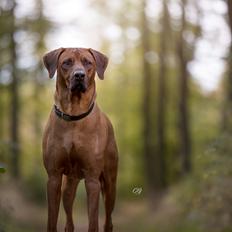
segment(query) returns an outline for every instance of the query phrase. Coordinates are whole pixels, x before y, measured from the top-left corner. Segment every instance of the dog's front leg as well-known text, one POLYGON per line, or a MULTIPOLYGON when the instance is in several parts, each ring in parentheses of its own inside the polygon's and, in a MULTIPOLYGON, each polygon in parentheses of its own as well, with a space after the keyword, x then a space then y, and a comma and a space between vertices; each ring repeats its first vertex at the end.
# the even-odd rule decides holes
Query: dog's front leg
POLYGON ((57 232, 57 223, 59 208, 61 196, 61 185, 62 175, 60 174, 56 174, 58 175, 53 175, 49 176, 48 182, 47 185, 47 189, 48 207, 48 217, 47 232, 57 232))
POLYGON ((85 181, 85 183, 87 194, 88 215, 89 217, 89 227, 88 232, 97 232, 99 231, 98 218, 99 205, 100 187, 100 183, 99 179, 95 178, 88 178, 85 181))

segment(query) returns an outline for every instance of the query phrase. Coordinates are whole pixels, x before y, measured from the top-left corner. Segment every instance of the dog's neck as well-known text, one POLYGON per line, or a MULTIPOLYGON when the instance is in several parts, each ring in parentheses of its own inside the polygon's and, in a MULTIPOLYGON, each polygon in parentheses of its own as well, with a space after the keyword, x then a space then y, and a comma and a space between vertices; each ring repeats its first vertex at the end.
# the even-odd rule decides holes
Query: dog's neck
POLYGON ((56 85, 56 89, 54 97, 55 103, 56 106, 64 113, 71 115, 79 115, 88 111, 94 101, 95 101, 96 97, 96 91, 95 80, 87 89, 84 93, 72 93, 68 88, 63 85, 56 85))

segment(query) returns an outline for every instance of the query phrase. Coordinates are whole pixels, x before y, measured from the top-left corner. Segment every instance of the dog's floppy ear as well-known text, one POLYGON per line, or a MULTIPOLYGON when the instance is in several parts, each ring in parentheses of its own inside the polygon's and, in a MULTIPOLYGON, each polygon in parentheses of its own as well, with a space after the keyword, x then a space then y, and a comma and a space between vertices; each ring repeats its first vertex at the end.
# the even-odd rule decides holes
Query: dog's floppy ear
POLYGON ((47 54, 44 55, 43 60, 45 66, 48 71, 49 75, 49 76, 51 79, 54 75, 56 71, 59 57, 64 50, 64 48, 59 48, 47 53, 47 54))
POLYGON ((95 50, 90 48, 89 50, 90 52, 93 56, 95 60, 96 64, 96 70, 98 75, 101 80, 105 79, 104 78, 104 73, 108 64, 108 58, 103 54, 95 50))

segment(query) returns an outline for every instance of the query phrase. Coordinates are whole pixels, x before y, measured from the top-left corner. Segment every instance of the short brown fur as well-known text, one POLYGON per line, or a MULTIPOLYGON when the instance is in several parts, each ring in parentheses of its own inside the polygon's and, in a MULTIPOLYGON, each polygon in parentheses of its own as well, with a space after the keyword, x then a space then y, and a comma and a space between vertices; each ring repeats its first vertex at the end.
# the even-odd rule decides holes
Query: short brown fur
MULTIPOLYGON (((58 117, 52 108, 44 133, 43 140, 43 153, 44 163, 48 176, 47 188, 48 206, 48 217, 47 232, 57 232, 57 221, 61 196, 66 214, 67 218, 65 229, 66 232, 74 232, 74 225, 72 215, 72 210, 77 186, 80 180, 84 178, 87 195, 87 199, 89 223, 88 232, 99 232, 98 218, 99 198, 101 188, 103 194, 105 206, 105 221, 104 232, 113 232, 113 227, 111 217, 115 202, 118 158, 118 154, 112 125, 106 115, 101 111, 95 102, 93 110, 89 115, 78 121, 66 121, 58 117)), ((108 60, 105 55, 92 49, 74 48, 60 48, 46 54, 43 59, 45 66, 49 73, 49 77, 52 78, 57 70, 56 90, 54 98, 56 106, 63 112, 70 115, 78 115, 87 112, 92 102, 96 99, 95 78, 96 71, 100 79, 104 79, 104 72, 107 66, 108 60), (85 73, 85 79, 81 82, 76 80, 74 76, 78 69, 85 73)))

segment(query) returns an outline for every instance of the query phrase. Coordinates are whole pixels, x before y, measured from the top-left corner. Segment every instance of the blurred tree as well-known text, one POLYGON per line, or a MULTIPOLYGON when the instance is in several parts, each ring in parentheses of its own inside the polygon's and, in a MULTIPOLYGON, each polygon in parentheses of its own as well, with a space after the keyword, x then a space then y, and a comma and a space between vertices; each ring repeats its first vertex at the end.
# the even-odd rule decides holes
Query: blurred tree
POLYGON ((201 33, 200 19, 201 13, 198 5, 197 0, 181 0, 181 11, 180 28, 176 46, 177 50, 176 52, 179 63, 179 71, 180 75, 179 82, 179 90, 180 94, 179 99, 179 118, 178 125, 179 123, 180 144, 180 151, 182 159, 182 173, 188 173, 192 170, 191 155, 192 151, 191 146, 190 126, 191 127, 190 121, 189 104, 190 106, 189 98, 190 94, 189 91, 189 87, 191 83, 190 79, 190 75, 187 68, 188 63, 193 60, 197 41, 201 33), (186 9, 188 5, 196 12, 197 18, 196 22, 187 21, 186 16, 186 9), (188 40, 188 36, 192 36, 192 40, 188 40))
POLYGON ((161 21, 162 28, 161 29, 160 37, 159 66, 158 84, 157 115, 157 154, 159 154, 160 160, 160 166, 161 178, 162 186, 165 187, 166 185, 166 166, 165 162, 166 156, 166 148, 167 144, 166 133, 166 119, 167 111, 166 103, 167 105, 166 98, 167 90, 166 92, 167 85, 166 87, 167 71, 167 46, 170 34, 170 19, 166 0, 163 0, 163 13, 161 21))
POLYGON ((11 114, 9 111, 10 106, 9 97, 9 89, 8 89, 10 81, 11 71, 11 66, 9 65, 11 57, 9 50, 10 39, 11 17, 11 12, 10 10, 12 6, 10 2, 6 2, 0 1, 0 51, 1 49, 0 56, 0 105, 1 109, 0 116, 0 162, 11 162, 10 144, 7 140, 7 136, 8 136, 10 132, 9 127, 9 117, 11 114))
MULTIPOLYGON (((145 10, 147 6, 147 2, 148 1, 144 0, 142 6, 143 6, 142 17, 141 33, 142 35, 141 42, 142 46, 143 68, 143 79, 144 85, 143 94, 143 110, 144 118, 143 116, 144 122, 143 120, 144 126, 144 133, 143 137, 144 141, 144 146, 145 166, 148 186, 149 188, 149 194, 154 195, 159 195, 161 190, 164 188, 165 184, 164 161, 164 158, 162 153, 157 152, 155 148, 156 139, 153 135, 153 128, 154 122, 153 124, 154 119, 152 117, 152 109, 154 106, 152 103, 153 96, 151 85, 152 87, 152 78, 153 74, 149 60, 148 55, 152 50, 150 41, 151 35, 149 28, 147 16, 145 10)), ((161 83, 161 94, 164 94, 163 83, 161 83)), ((163 133, 163 128, 161 128, 161 133, 163 133)))
POLYGON ((184 33, 186 29, 186 16, 185 12, 186 8, 186 0, 181 0, 181 11, 182 9, 181 26, 180 31, 179 38, 177 42, 177 55, 179 62, 180 71, 179 88, 180 93, 179 104, 179 123, 180 137, 180 141, 182 160, 182 170, 185 174, 186 173, 191 171, 191 143, 190 139, 189 116, 189 110, 188 106, 189 90, 188 81, 189 83, 189 76, 187 68, 188 59, 186 56, 186 42, 184 39, 184 33))
POLYGON ((20 112, 19 97, 19 73, 17 67, 17 45, 15 39, 16 32, 17 30, 15 14, 16 5, 16 1, 14 0, 9 0, 10 8, 9 12, 11 17, 9 18, 10 26, 9 24, 10 41, 9 48, 10 56, 11 76, 12 78, 10 86, 11 101, 10 105, 11 109, 10 115, 11 121, 11 146, 12 164, 11 162, 12 168, 12 173, 14 177, 19 177, 20 173, 19 167, 20 153, 19 129, 19 116, 20 112))
POLYGON ((43 67, 42 58, 46 51, 46 47, 45 38, 52 26, 51 21, 47 20, 43 13, 43 1, 41 0, 36 0, 35 3, 36 3, 35 8, 35 13, 36 17, 29 23, 28 23, 31 27, 29 28, 30 32, 35 33, 36 35, 36 41, 34 47, 34 54, 36 58, 37 64, 35 67, 34 72, 33 85, 34 83, 33 101, 34 99, 34 115, 33 120, 35 139, 37 146, 40 146, 41 135, 42 133, 41 129, 42 117, 42 112, 41 105, 42 101, 41 97, 42 97, 41 93, 43 92, 45 79, 43 75, 43 67))
POLYGON ((143 94, 143 113, 144 132, 143 139, 145 162, 145 167, 148 185, 150 193, 153 194, 156 188, 156 183, 155 178, 157 178, 157 176, 155 172, 157 172, 157 171, 154 166, 155 160, 152 137, 152 131, 151 124, 152 126, 151 109, 151 77, 152 75, 150 65, 147 59, 146 60, 146 55, 151 49, 151 47, 149 39, 149 31, 147 17, 145 11, 146 6, 148 1, 144 0, 143 0, 142 7, 142 23, 141 27, 142 41, 142 47, 143 69, 143 79, 144 85, 143 94))
MULTIPOLYGON (((229 52, 228 50, 228 55, 227 60, 228 58, 227 65, 227 72, 225 80, 225 97, 224 108, 222 112, 222 128, 223 130, 231 132, 232 130, 232 42, 230 44, 229 52)), ((227 9, 228 14, 227 15, 227 19, 229 27, 231 38, 232 41, 232 2, 231 0, 226 0, 227 7, 228 11, 227 9)))
POLYGON ((10 14, 9 10, 5 9, 3 4, 4 3, 0 2, 0 47, 1 51, 0 56, 0 106, 2 110, 1 109, 0 118, 0 138, 1 142, 0 145, 3 141, 5 132, 4 130, 5 118, 6 113, 5 112, 5 108, 4 95, 6 91, 4 79, 4 73, 10 73, 6 71, 7 69, 7 65, 9 57, 8 51, 9 43, 9 30, 8 32, 9 25, 7 25, 9 21, 10 14))

